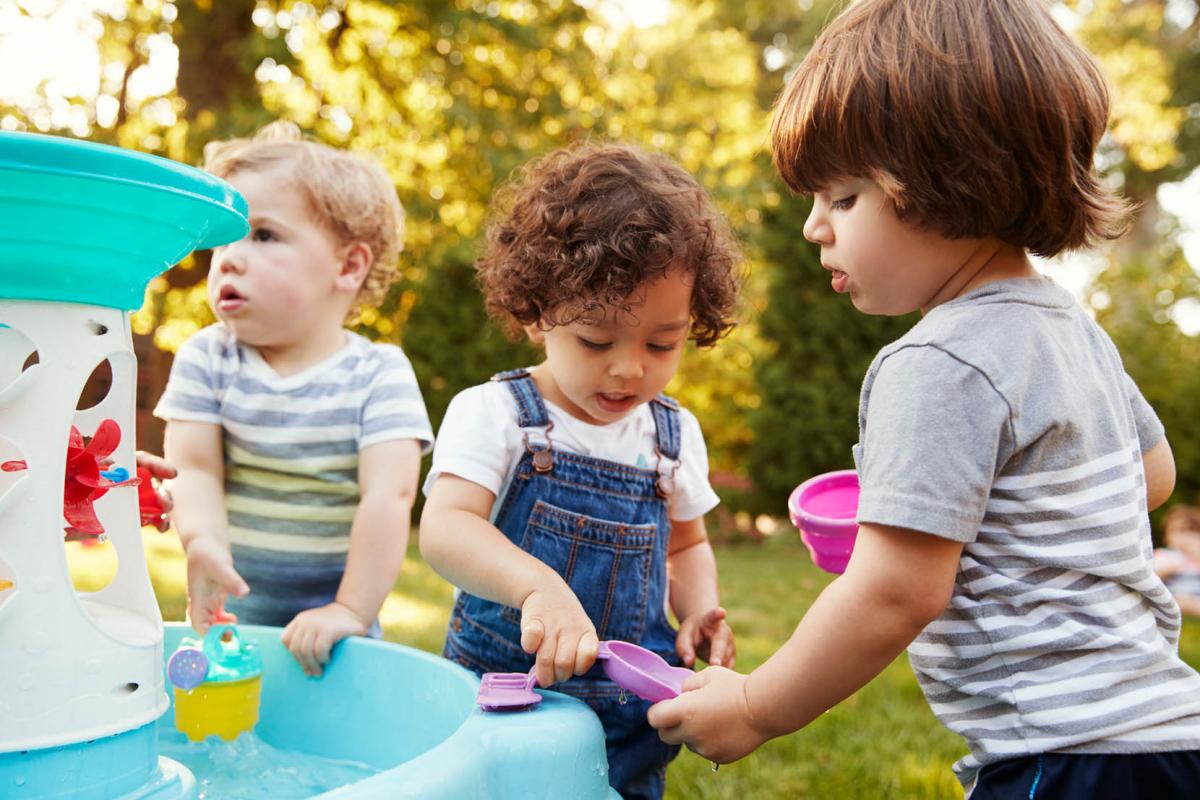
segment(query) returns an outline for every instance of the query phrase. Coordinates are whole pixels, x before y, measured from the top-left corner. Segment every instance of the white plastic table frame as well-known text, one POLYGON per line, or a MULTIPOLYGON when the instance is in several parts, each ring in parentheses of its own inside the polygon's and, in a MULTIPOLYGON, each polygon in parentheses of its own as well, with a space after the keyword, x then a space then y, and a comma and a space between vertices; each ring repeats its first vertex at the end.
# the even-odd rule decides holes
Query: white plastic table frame
POLYGON ((0 752, 37 749, 86 741, 131 730, 159 718, 169 703, 163 687, 162 652, 163 626, 149 578, 141 542, 136 491, 132 486, 112 489, 95 503, 96 512, 119 561, 116 575, 106 587, 94 593, 77 593, 69 574, 64 543, 63 493, 66 452, 71 424, 89 438, 103 419, 115 419, 122 432, 113 463, 134 472, 136 368, 128 313, 113 308, 67 303, 0 300, 0 461, 24 459, 26 470, 0 474, 0 579, 13 585, 0 591, 0 752), (107 359, 111 366, 112 386, 99 404, 77 412, 79 396, 95 367, 107 359), (34 349, 37 363, 26 366, 34 349))

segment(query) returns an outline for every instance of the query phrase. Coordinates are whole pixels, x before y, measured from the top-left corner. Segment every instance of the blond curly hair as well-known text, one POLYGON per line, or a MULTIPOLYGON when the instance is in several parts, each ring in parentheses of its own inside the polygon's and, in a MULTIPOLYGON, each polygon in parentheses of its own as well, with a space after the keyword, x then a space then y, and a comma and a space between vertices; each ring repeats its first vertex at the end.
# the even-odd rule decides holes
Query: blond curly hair
POLYGON ((398 276, 398 257, 403 247, 405 216, 392 182, 379 164, 363 155, 340 150, 304 137, 297 124, 279 119, 263 127, 251 138, 236 138, 207 144, 204 149, 204 169, 220 178, 227 178, 240 171, 262 171, 285 166, 291 180, 306 193, 315 219, 324 226, 343 244, 363 241, 370 249, 374 260, 355 300, 355 309, 379 306, 398 276))

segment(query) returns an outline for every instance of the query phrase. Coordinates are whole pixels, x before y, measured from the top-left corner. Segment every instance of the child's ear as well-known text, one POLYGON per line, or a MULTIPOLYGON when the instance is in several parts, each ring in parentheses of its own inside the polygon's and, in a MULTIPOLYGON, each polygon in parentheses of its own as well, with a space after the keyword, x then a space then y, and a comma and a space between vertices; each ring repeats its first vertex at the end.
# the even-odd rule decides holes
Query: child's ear
POLYGON ((356 294, 364 282, 374 262, 374 255, 369 245, 362 241, 349 244, 343 252, 339 273, 335 282, 336 287, 341 290, 356 294))
POLYGON ((532 323, 524 326, 524 329, 530 341, 535 345, 540 346, 544 344, 545 333, 538 323, 532 323))

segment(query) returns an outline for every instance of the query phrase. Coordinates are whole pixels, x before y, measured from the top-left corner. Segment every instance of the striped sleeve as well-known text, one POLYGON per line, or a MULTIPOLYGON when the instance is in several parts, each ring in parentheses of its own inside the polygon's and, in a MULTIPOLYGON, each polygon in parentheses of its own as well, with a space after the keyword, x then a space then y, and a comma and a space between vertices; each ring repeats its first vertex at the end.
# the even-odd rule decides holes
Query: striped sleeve
POLYGON ((420 440, 422 453, 428 453, 432 448, 434 438, 421 392, 410 362, 401 350, 393 345, 377 345, 378 367, 369 387, 362 413, 359 450, 381 442, 402 439, 420 440))
POLYGON ((214 325, 201 331, 187 340, 175 356, 166 387, 154 410, 154 416, 163 419, 221 424, 221 339, 215 335, 214 325))

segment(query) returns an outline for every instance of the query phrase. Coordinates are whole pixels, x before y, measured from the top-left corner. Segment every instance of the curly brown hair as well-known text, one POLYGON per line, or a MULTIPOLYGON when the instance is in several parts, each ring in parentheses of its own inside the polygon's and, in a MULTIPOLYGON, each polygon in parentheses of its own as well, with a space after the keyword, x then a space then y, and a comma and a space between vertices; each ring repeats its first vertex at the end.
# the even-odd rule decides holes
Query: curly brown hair
POLYGON ((516 179, 497 193, 484 254, 475 265, 488 312, 505 323, 511 335, 519 336, 523 326, 537 324, 547 328, 570 323, 609 306, 629 311, 629 298, 642 283, 664 276, 670 268, 682 269, 693 278, 689 337, 701 346, 712 346, 735 326, 732 316, 738 295, 741 252, 727 222, 697 181, 670 158, 625 144, 584 144, 559 149, 521 169, 516 179))

